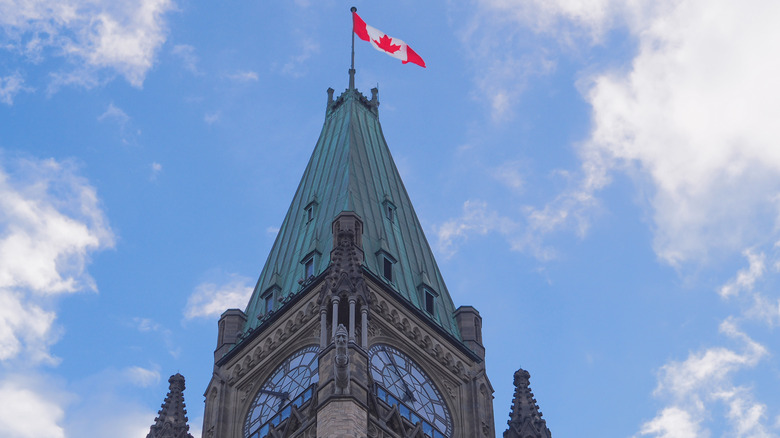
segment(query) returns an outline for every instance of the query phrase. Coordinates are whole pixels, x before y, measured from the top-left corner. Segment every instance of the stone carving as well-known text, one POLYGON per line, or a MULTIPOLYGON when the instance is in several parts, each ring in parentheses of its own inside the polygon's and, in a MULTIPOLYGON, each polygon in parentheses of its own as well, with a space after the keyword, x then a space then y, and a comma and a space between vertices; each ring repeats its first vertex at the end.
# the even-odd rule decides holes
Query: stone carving
POLYGON ((169 378, 169 391, 155 420, 154 424, 150 427, 150 431, 146 438, 193 438, 189 432, 188 419, 186 415, 186 410, 183 393, 185 386, 185 379, 181 374, 177 373, 169 378))
MULTIPOLYGON (((471 373, 463 362, 455 358, 448 348, 441 344, 433 341, 423 328, 419 327, 407 318, 402 316, 397 309, 390 307, 390 304, 376 295, 372 290, 370 296, 372 304, 372 310, 375 314, 380 316, 392 326, 396 328, 419 346, 454 374, 461 378, 465 382, 469 381, 471 373)), ((369 326, 369 332, 373 331, 380 332, 379 327, 373 327, 369 326)))
POLYGON ((361 269, 363 257, 362 244, 362 222, 353 215, 342 213, 333 223, 334 246, 331 252, 331 267, 325 281, 325 285, 320 291, 318 302, 322 308, 329 305, 331 296, 337 296, 346 303, 350 297, 354 297, 360 305, 367 305, 370 301, 366 284, 361 269))
MULTIPOLYGON (((316 305, 313 300, 308 303, 304 309, 299 310, 293 318, 285 323, 283 327, 276 328, 276 331, 268 333, 264 341, 258 342, 256 347, 239 362, 234 365, 229 374, 228 384, 232 386, 249 371, 262 361, 266 357, 270 357, 275 349, 282 345, 284 341, 291 338, 315 316, 316 305)), ((313 333, 318 336, 319 332, 319 328, 315 328, 313 333)))
POLYGON ((339 324, 335 336, 335 340, 336 350, 334 358, 335 394, 349 394, 349 356, 347 346, 347 338, 348 334, 344 324, 339 324))
POLYGON ((543 418, 530 387, 530 373, 522 368, 515 372, 514 379, 515 391, 507 429, 504 433, 504 438, 551 438, 551 433, 543 418))
POLYGON ((250 382, 243 390, 240 398, 240 402, 242 403, 250 396, 250 392, 251 392, 254 386, 254 382, 250 382))

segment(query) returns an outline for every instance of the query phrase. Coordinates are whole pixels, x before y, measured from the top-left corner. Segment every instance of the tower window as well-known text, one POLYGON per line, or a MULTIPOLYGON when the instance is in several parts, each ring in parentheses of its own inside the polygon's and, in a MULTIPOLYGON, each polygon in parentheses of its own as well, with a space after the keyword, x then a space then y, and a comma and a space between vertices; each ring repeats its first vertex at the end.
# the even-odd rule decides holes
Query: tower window
POLYGON ((265 297, 264 302, 265 300, 265 314, 266 314, 270 313, 273 309, 273 294, 270 294, 265 297))
POLYGON ((393 281, 393 276, 392 267, 393 263, 387 258, 384 258, 383 267, 383 275, 385 279, 391 282, 393 281))
POLYGON ((315 199, 308 203, 304 208, 305 215, 307 223, 312 221, 315 217, 316 213, 316 210, 318 203, 315 196, 315 199))
POLYGON ((395 219, 395 213, 396 207, 390 200, 388 196, 385 196, 385 199, 382 204, 383 206, 384 214, 389 221, 393 223, 395 219))
POLYGON ((425 290, 425 309, 428 314, 433 315, 434 315, 435 305, 435 296, 429 290, 425 290))
POLYGON ((314 276, 314 258, 312 257, 305 262, 304 267, 304 279, 308 279, 314 276))

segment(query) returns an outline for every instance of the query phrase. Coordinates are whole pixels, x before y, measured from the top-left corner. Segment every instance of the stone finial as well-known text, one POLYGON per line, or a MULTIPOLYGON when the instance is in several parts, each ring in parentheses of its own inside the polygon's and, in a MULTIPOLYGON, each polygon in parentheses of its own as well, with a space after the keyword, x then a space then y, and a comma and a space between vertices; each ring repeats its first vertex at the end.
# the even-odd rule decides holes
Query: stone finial
POLYGON ((514 372, 514 379, 515 391, 507 430, 503 433, 504 438, 551 438, 551 433, 543 418, 530 387, 530 373, 522 368, 514 372))
POLYGON ((169 391, 155 420, 154 424, 150 427, 150 431, 146 438, 193 438, 189 432, 188 419, 186 415, 186 410, 183 393, 185 386, 185 379, 181 374, 177 373, 169 378, 169 391))

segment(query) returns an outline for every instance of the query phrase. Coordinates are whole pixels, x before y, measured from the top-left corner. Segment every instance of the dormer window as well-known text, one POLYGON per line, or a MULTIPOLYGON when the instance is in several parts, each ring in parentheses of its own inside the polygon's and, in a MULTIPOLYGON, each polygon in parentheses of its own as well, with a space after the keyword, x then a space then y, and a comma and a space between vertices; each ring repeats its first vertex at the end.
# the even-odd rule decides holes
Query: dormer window
POLYGON ((430 290, 426 289, 425 292, 425 310, 429 315, 434 316, 435 308, 435 296, 430 290))
POLYGON ((388 197, 385 197, 385 200, 383 202, 383 208, 384 214, 387 220, 389 220, 392 224, 395 220, 396 212, 396 206, 390 201, 388 197))
POLYGON ((317 206, 318 204, 316 200, 316 199, 308 203, 304 209, 306 223, 313 221, 316 215, 317 206))
POLYGON ((385 257, 383 259, 383 275, 386 280, 390 282, 394 281, 393 280, 393 264, 391 260, 385 257))
POLYGON ((313 250, 309 252, 302 258, 300 262, 302 270, 302 274, 298 281, 301 286, 305 286, 309 284, 312 279, 317 275, 317 268, 321 255, 317 249, 313 249, 313 250))
POLYGON ((420 294, 420 298, 423 310, 431 317, 436 317, 436 301, 439 294, 426 282, 419 285, 418 290, 420 294))
POLYGON ((262 293, 260 303, 262 307, 258 311, 258 318, 261 319, 273 312, 275 309, 275 300, 281 296, 281 288, 275 283, 274 283, 262 293))
MULTIPOLYGON (((386 281, 389 283, 393 283, 398 272, 394 272, 394 266, 397 261, 386 249, 381 249, 376 252, 377 274, 381 276, 386 281)), ((383 242, 381 246, 385 246, 383 242)))
POLYGON ((314 259, 315 258, 311 257, 304 264, 304 279, 308 279, 314 276, 314 259))

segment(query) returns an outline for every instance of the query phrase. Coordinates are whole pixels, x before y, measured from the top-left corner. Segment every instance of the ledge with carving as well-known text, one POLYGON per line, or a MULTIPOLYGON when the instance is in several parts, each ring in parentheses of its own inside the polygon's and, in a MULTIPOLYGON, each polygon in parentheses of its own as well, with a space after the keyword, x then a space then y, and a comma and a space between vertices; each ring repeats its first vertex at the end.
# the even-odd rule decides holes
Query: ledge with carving
POLYGON ((246 347, 247 352, 239 356, 235 360, 233 365, 228 365, 227 380, 228 385, 233 386, 243 377, 261 363, 271 359, 281 346, 291 339, 300 338, 302 333, 305 338, 310 338, 311 343, 316 343, 319 336, 319 327, 317 318, 320 312, 316 303, 317 292, 312 290, 310 297, 301 303, 298 308, 290 310, 290 317, 279 320, 272 326, 265 329, 266 334, 255 339, 253 344, 246 347), (311 331, 307 335, 304 331, 311 331))
MULTIPOLYGON (((414 318, 403 314, 392 302, 381 294, 371 289, 370 293, 371 301, 371 316, 379 316, 396 330, 405 335, 407 339, 415 344, 462 381, 467 382, 471 380, 473 373, 464 362, 468 360, 460 355, 456 350, 438 341, 425 326, 414 318)), ((376 324, 371 324, 369 328, 369 336, 371 336, 371 330, 377 330, 376 324)))

